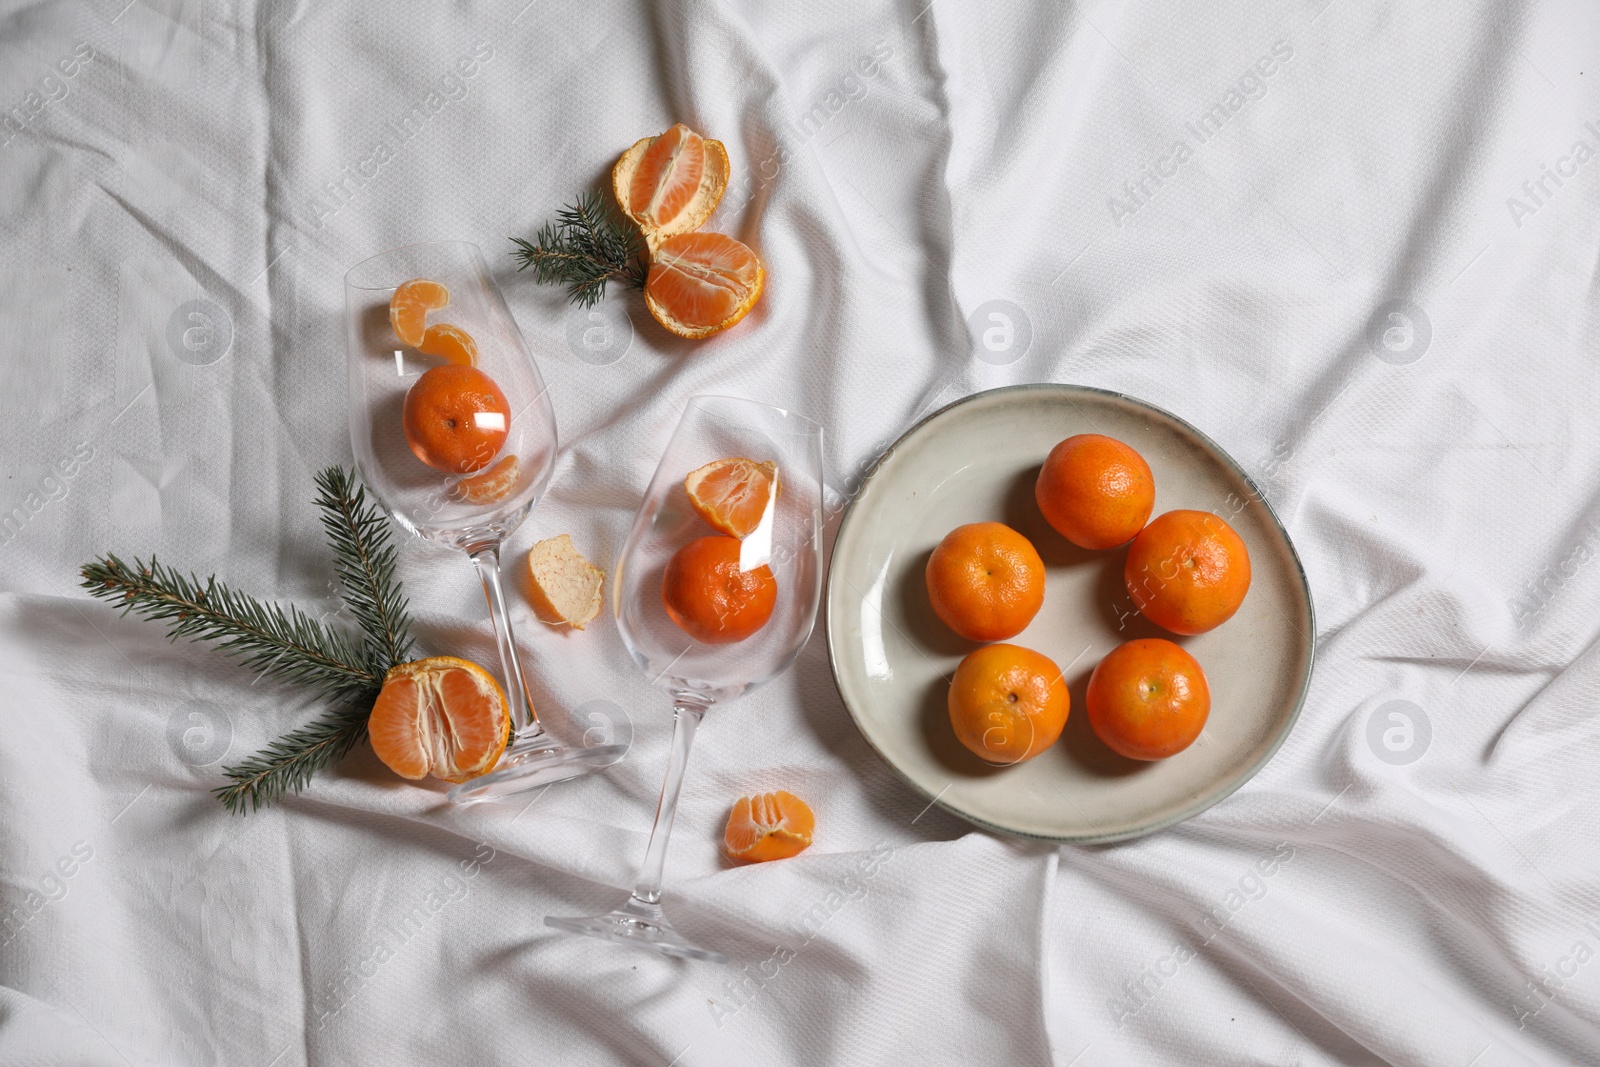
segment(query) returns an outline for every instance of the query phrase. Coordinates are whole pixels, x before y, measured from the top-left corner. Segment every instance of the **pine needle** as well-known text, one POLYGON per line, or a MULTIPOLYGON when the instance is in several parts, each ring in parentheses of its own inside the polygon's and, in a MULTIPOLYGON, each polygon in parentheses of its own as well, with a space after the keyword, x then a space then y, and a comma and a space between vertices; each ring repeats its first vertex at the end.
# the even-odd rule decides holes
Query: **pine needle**
POLYGON ((211 578, 204 581, 159 563, 155 557, 129 565, 111 553, 81 568, 82 584, 91 594, 146 619, 167 623, 168 638, 211 642, 247 667, 279 680, 305 686, 342 705, 315 721, 285 734, 244 762, 223 768, 230 784, 214 790, 225 807, 236 814, 256 810, 305 787, 316 772, 334 765, 365 738, 367 718, 388 670, 411 656, 410 616, 395 570, 397 556, 386 515, 369 499, 351 472, 332 466, 317 475, 320 507, 344 601, 363 633, 359 641, 295 608, 262 602, 211 578))
POLYGON ((520 261, 519 272, 532 265, 536 282, 565 285, 570 300, 586 308, 595 305, 605 294, 607 283, 613 278, 642 290, 649 270, 641 234, 599 193, 592 191, 559 211, 554 222, 544 224, 533 243, 512 237, 519 249, 511 254, 520 261))

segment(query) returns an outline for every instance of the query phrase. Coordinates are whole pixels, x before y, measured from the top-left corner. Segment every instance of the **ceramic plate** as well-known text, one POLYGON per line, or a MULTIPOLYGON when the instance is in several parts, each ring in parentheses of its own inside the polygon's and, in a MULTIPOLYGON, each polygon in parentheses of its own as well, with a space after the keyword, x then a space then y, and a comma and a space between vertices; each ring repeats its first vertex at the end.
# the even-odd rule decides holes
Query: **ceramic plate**
POLYGON ((945 407, 910 430, 878 460, 845 513, 832 555, 826 601, 830 661, 843 699, 861 733, 886 763, 932 802, 983 827, 1018 836, 1084 843, 1125 839, 1173 825, 1220 801, 1256 773, 1282 744, 1297 717, 1309 684, 1314 656, 1315 615, 1301 563, 1281 523, 1240 466, 1200 431, 1169 413, 1124 395, 1083 387, 1043 384, 989 390, 945 407), (1153 468, 1157 513, 1184 508, 1214 512, 1229 521, 1247 544, 1253 583, 1239 612, 1220 628, 1196 637, 1177 637, 1206 670, 1214 704, 1197 743, 1168 760, 1145 763, 1121 758, 1099 742, 1088 726, 1083 699, 1088 676, 1101 658, 1124 640, 1169 635, 1137 615, 1121 581, 1127 547, 1098 553, 1077 549, 1046 525, 1033 499, 1033 484, 1048 450, 1067 436, 1089 432, 1106 434, 1136 448, 1153 468), (1045 607, 1013 642, 1044 653, 1064 669, 1072 706, 1062 739, 1032 761, 997 769, 972 756, 955 738, 946 709, 947 682, 964 655, 977 646, 954 635, 932 614, 922 577, 928 556, 944 534, 960 524, 989 520, 1005 522, 1029 537, 1047 564, 1045 607))

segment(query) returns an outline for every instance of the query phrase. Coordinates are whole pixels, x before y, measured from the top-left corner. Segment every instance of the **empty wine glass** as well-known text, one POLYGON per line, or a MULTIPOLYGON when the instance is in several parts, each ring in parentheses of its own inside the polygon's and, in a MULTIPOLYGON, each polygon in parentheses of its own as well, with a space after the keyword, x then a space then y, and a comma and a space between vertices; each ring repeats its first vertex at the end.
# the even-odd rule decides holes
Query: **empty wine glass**
POLYGON ((666 921, 660 903, 665 858, 692 740, 705 712, 716 703, 729 701, 776 677, 794 661, 812 632, 820 596, 822 524, 822 427, 804 417, 770 405, 730 397, 702 396, 690 399, 650 484, 616 566, 612 603, 623 640, 638 665, 673 698, 674 726, 669 763, 642 869, 633 895, 616 910, 591 918, 546 917, 548 926, 652 949, 668 955, 727 963, 727 957, 687 942, 666 921), (707 464, 731 457, 776 464, 776 495, 768 494, 763 519, 737 545, 739 573, 769 568, 777 587, 772 612, 766 623, 743 641, 708 644, 691 636, 670 617, 663 602, 663 581, 669 562, 685 545, 716 532, 695 512, 684 486, 686 475, 707 464))
POLYGON ((478 246, 465 241, 412 244, 376 256, 353 267, 345 276, 349 423, 356 462, 362 479, 398 523, 412 533, 466 552, 477 568, 488 601, 514 735, 493 771, 450 789, 450 801, 464 803, 512 794, 610 765, 626 753, 626 744, 567 747, 547 733, 532 705, 518 657, 500 575, 499 545, 518 527, 547 487, 558 449, 554 413, 543 380, 478 246), (425 464, 413 450, 401 425, 407 393, 423 373, 445 361, 412 350, 394 333, 389 303, 396 289, 415 278, 441 283, 449 292, 448 305, 428 314, 429 324, 447 323, 469 334, 477 346, 475 365, 498 385, 510 414, 508 425, 501 413, 486 413, 506 438, 494 457, 465 463, 473 469, 447 472, 425 464))

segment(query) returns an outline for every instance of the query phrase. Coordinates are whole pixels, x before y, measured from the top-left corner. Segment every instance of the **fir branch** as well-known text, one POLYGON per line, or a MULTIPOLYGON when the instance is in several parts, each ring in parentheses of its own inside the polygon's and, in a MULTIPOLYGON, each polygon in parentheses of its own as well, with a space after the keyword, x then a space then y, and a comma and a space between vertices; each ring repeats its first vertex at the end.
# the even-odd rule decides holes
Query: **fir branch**
POLYGON ((512 237, 519 249, 511 254, 520 261, 519 271, 532 265, 537 283, 566 285, 569 299, 583 307, 593 306, 605 295, 607 283, 614 278, 642 290, 647 277, 648 265, 641 233, 598 192, 589 192, 558 212, 555 222, 544 224, 533 243, 512 237))
POLYGON ((124 614, 131 612, 149 620, 166 622, 168 638, 216 642, 224 654, 239 658, 246 667, 287 682, 304 684, 333 698, 381 687, 383 675, 346 635, 294 608, 264 603, 218 582, 214 576, 204 581, 161 564, 153 555, 147 564, 136 557, 132 567, 110 554, 82 567, 82 586, 97 598, 122 604, 124 614))
POLYGON ((336 763, 365 738, 374 692, 281 737, 244 762, 223 768, 230 784, 212 790, 229 812, 241 815, 268 805, 290 793, 297 793, 306 786, 315 773, 336 763))
POLYGON ((329 541, 344 600, 365 634, 369 667, 379 675, 408 659, 412 648, 408 604, 394 575, 397 553, 390 536, 389 519, 376 505, 368 503, 364 489, 349 471, 336 465, 324 469, 315 479, 321 493, 316 502, 323 512, 323 525, 329 541))

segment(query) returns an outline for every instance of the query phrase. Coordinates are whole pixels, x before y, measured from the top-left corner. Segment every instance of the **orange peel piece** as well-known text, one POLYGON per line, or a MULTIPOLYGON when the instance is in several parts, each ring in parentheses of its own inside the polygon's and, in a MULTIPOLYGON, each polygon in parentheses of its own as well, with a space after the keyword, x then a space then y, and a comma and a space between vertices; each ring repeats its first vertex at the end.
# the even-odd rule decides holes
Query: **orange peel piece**
POLYGON ((570 535, 561 535, 535 543, 528 556, 529 580, 528 595, 536 617, 549 625, 569 625, 581 631, 599 614, 602 604, 604 573, 584 557, 574 546, 570 535))

